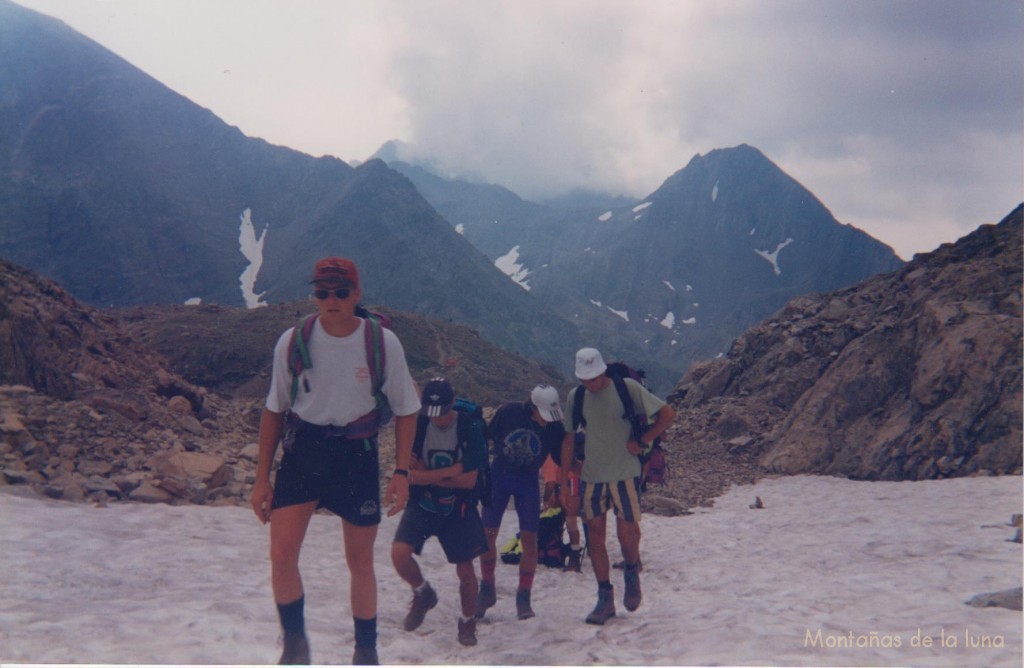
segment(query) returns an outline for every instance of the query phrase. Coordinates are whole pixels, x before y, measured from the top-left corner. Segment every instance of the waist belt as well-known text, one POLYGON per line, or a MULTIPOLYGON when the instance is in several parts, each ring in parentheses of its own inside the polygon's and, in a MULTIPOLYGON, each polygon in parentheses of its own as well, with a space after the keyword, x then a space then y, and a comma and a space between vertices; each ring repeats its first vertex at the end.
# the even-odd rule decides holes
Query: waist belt
POLYGON ((306 436, 317 438, 352 440, 360 440, 375 437, 379 430, 379 413, 376 409, 344 426, 330 425, 318 425, 304 421, 294 413, 289 412, 285 422, 285 426, 282 439, 286 452, 290 450, 298 436, 306 436))

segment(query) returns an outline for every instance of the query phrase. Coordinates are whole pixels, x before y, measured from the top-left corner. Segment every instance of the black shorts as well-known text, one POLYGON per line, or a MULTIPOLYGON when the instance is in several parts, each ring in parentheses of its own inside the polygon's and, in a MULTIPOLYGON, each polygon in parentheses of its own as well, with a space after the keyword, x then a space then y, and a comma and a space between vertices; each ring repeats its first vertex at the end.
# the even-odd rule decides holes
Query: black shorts
POLYGON ((420 554, 428 537, 436 535, 449 563, 456 564, 469 561, 487 552, 489 548, 483 526, 475 504, 460 502, 453 512, 447 516, 425 509, 415 500, 410 500, 403 513, 399 526, 396 531, 394 541, 404 543, 413 547, 416 554, 420 554))
POLYGON ((357 526, 376 526, 381 522, 378 448, 376 438, 353 440, 299 432, 291 449, 285 452, 275 478, 272 509, 316 501, 318 508, 325 508, 357 526))

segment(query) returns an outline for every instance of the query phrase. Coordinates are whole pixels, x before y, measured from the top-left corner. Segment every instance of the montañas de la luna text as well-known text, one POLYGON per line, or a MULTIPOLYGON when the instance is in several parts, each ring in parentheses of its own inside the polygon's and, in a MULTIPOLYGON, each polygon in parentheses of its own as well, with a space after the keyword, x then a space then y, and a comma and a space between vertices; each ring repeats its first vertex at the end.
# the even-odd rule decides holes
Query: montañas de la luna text
POLYGON ((907 639, 899 634, 871 631, 864 633, 849 631, 845 633, 826 633, 819 629, 814 633, 808 628, 805 633, 804 647, 831 649, 855 649, 859 648, 870 649, 877 648, 881 649, 900 648, 906 645, 916 648, 929 648, 934 647, 950 649, 963 648, 1005 648, 1005 638, 1001 635, 987 635, 974 632, 965 627, 962 633, 949 632, 942 628, 938 636, 926 635, 919 629, 907 639))

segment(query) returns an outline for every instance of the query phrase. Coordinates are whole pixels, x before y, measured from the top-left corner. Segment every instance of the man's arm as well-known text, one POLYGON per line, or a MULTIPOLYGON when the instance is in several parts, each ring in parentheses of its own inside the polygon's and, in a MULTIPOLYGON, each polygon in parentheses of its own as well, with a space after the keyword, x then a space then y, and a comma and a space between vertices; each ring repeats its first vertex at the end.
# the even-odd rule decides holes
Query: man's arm
POLYGON ((653 443, 654 439, 663 434, 674 421, 676 416, 676 411, 668 404, 664 404, 657 414, 657 420, 641 436, 644 446, 646 447, 653 443))
POLYGON ((250 500, 251 505, 258 519, 265 524, 269 521, 273 496, 273 490, 270 480, 271 468, 282 433, 285 413, 277 413, 264 408, 262 413, 259 434, 259 451, 255 481, 250 500))
POLYGON ((461 462, 456 462, 455 464, 437 469, 428 469, 424 467, 416 467, 410 470, 409 484, 417 486, 440 485, 450 487, 449 481, 463 473, 463 466, 461 462))
POLYGON ((627 445, 630 452, 635 455, 639 455, 648 449, 655 439, 659 436, 663 434, 675 419, 676 413, 672 407, 668 404, 664 404, 656 414, 657 418, 641 436, 642 443, 638 443, 634 441, 630 441, 627 445))
MULTIPOLYGON (((463 489, 461 490, 472 489, 476 484, 478 470, 473 470, 461 472, 455 475, 450 475, 444 478, 437 483, 441 486, 453 489, 463 489)), ((461 470, 461 464, 458 463, 452 466, 458 466, 461 470)))
POLYGON ((574 458, 574 440, 575 434, 567 430, 561 444, 561 461, 558 479, 559 481, 560 499, 561 507, 568 508, 571 500, 568 478, 573 466, 574 458))
MULTIPOLYGON (((395 417, 396 458, 395 470, 402 470, 408 472, 411 459, 412 446, 416 428, 417 413, 395 417)), ((391 506, 387 516, 393 516, 404 509, 409 497, 409 473, 392 475, 387 487, 385 498, 385 503, 391 506)))

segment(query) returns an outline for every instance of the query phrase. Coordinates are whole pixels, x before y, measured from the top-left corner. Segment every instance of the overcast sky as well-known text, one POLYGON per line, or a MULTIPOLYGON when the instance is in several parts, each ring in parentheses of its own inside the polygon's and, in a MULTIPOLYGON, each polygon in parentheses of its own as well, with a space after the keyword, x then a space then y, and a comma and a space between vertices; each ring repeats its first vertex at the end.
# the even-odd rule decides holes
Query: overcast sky
POLYGON ((962 236, 984 222, 997 222, 1024 197, 1024 0, 18 0, 19 4, 60 19, 246 133, 314 155, 330 154, 350 162, 363 161, 391 138, 407 142, 416 157, 428 157, 455 174, 472 174, 534 200, 578 186, 643 198, 697 154, 745 143, 755 147, 820 198, 840 222, 853 224, 892 246, 905 259, 962 236))

